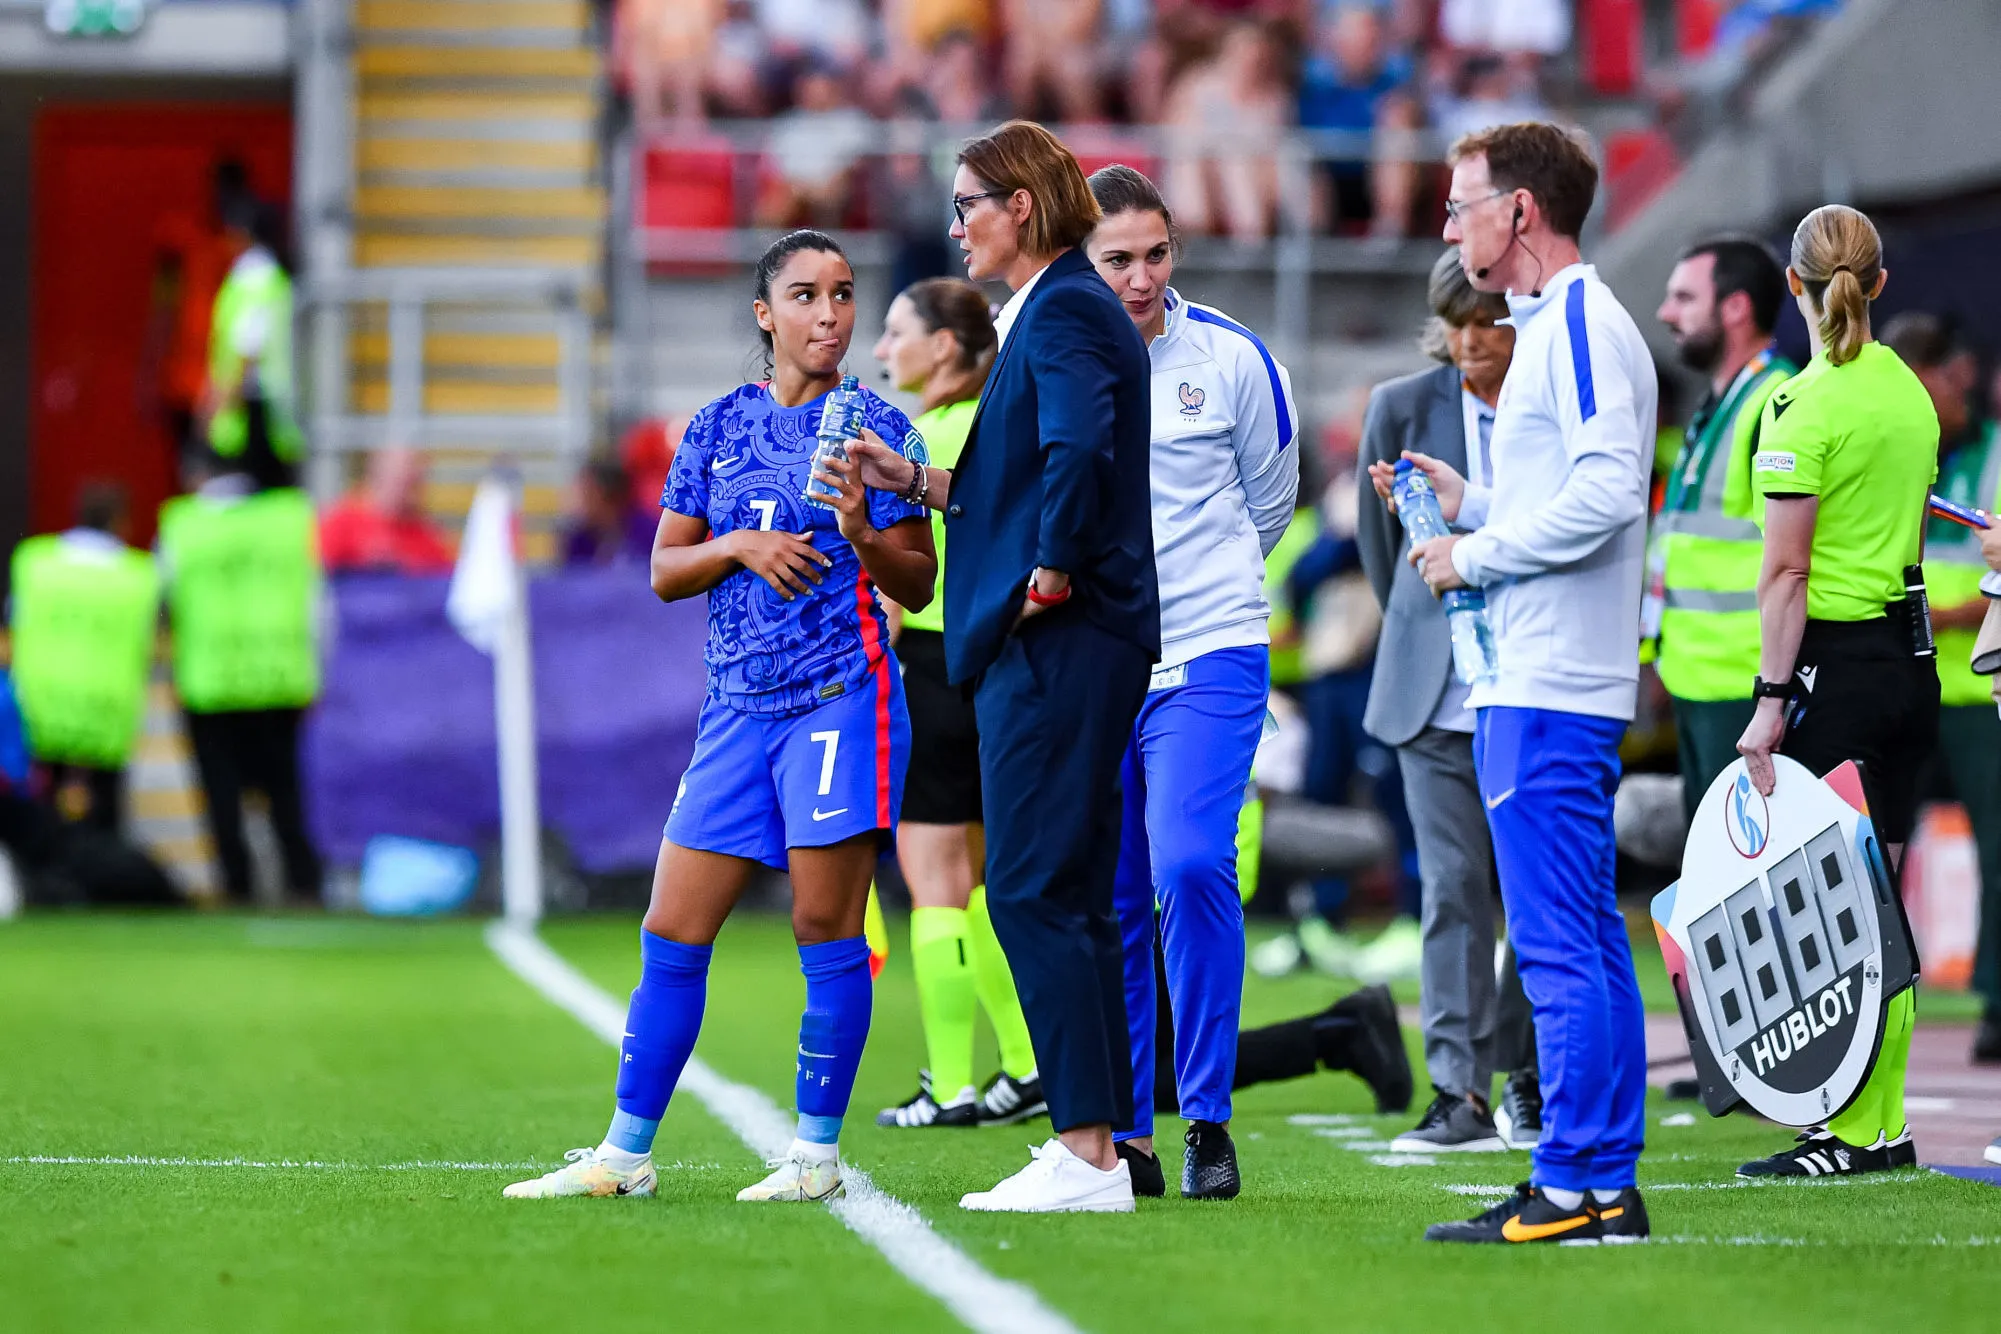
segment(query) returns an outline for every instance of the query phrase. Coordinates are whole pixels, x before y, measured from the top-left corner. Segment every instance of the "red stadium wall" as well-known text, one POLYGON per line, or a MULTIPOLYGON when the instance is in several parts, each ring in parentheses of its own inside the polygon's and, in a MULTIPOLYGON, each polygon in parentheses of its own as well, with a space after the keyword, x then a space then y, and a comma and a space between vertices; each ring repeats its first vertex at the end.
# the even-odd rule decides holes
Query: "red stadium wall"
POLYGON ((244 163, 252 188, 264 199, 284 206, 291 193, 292 119, 289 104, 242 105, 190 103, 48 106, 37 115, 33 133, 32 348, 29 469, 33 531, 67 527, 79 486, 91 480, 120 480, 131 492, 134 541, 150 542, 158 504, 177 488, 168 433, 141 380, 151 319, 155 270, 162 238, 184 229, 212 225, 212 171, 219 160, 232 157, 244 163))

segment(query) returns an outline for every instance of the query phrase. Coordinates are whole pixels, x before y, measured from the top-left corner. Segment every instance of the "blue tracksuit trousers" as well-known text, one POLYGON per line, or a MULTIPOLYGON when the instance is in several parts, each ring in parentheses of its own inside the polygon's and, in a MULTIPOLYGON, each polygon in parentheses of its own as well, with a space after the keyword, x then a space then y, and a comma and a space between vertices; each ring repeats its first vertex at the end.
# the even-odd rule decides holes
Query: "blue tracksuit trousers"
POLYGON ((1236 864, 1238 823, 1269 695, 1269 650, 1258 646, 1216 650, 1155 677, 1167 683, 1149 691, 1136 723, 1122 777, 1125 807, 1114 893, 1123 939, 1125 991, 1135 1088, 1133 1128, 1116 1134, 1117 1139, 1152 1136, 1156 1022, 1155 935, 1157 921, 1174 1019, 1176 1072, 1182 1117, 1222 1123, 1229 1121, 1241 1006, 1245 949, 1236 864))
POLYGON ((1569 1190, 1621 1188, 1633 1184, 1644 1137, 1645 1051, 1644 1021, 1626 927, 1616 903, 1613 804, 1621 768, 1616 749, 1627 725, 1615 719, 1544 709, 1491 707, 1480 710, 1474 744, 1481 793, 1487 809, 1508 930, 1525 992, 1533 1006, 1543 1105, 1543 1136, 1532 1157, 1534 1183, 1569 1190))

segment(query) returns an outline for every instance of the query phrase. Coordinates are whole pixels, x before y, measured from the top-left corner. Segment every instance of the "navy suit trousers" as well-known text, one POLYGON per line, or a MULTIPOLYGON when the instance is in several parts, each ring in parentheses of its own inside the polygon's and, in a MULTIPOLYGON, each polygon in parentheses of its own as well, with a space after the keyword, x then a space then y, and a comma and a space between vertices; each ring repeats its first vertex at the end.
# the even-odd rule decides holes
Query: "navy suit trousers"
POLYGON ((1030 1032, 1053 1126, 1058 1131, 1102 1123, 1127 1130, 1133 1118, 1133 1084, 1124 997, 1122 939, 1113 896, 1122 814, 1119 773, 1150 676, 1150 654, 1066 607, 1042 614, 1009 636, 975 690, 987 848, 987 898, 995 932, 1009 961, 1030 1032))

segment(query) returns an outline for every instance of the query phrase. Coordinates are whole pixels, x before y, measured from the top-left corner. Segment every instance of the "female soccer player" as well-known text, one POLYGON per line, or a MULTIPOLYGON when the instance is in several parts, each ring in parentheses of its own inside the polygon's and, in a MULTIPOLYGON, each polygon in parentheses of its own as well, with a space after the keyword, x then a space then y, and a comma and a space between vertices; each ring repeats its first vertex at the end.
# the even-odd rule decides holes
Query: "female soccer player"
POLYGON ((1287 374, 1253 333, 1211 308, 1188 302, 1170 287, 1176 239, 1172 218, 1153 182, 1133 168, 1112 165, 1089 178, 1103 216, 1085 247, 1148 343, 1152 366, 1151 492, 1163 646, 1124 764, 1125 813, 1115 894, 1124 941, 1125 985, 1135 1084, 1134 1128, 1117 1136, 1138 1194, 1164 1195, 1164 1174, 1152 1144, 1155 1013, 1154 946, 1156 909, 1175 1023, 1175 1067, 1182 1115, 1188 1119, 1181 1186, 1186 1198, 1236 1197, 1241 1180, 1228 1131, 1244 968, 1243 920, 1237 882, 1237 825, 1270 693, 1268 606, 1263 595, 1263 562, 1291 521, 1298 482, 1294 411, 1287 374))
MULTIPOLYGON (((709 594, 708 689, 693 755, 669 814, 642 936, 642 976, 629 1004, 611 1126, 600 1146, 570 1151, 565 1167, 506 1188, 507 1197, 653 1195, 656 1185, 651 1142, 700 1030, 712 942, 759 864, 791 871, 794 930, 807 987, 797 1057, 797 1138, 768 1177, 737 1195, 743 1201, 827 1199, 841 1191, 838 1137, 870 1023, 872 989, 861 920, 879 844, 895 825, 909 743, 908 714, 876 587, 906 607, 922 608, 931 601, 937 567, 924 510, 862 488, 844 463, 819 473, 840 492, 831 510, 803 499, 825 395, 836 386, 854 328, 854 278, 838 243, 817 231, 795 231, 774 242, 757 265, 754 310, 768 354, 769 381, 741 386, 707 406, 690 422, 666 484, 651 563, 652 588, 664 601, 709 594)), ((865 440, 910 454, 919 439, 901 412, 865 390, 865 440)))
MULTIPOLYGON (((912 896, 911 953, 930 1065, 915 1096, 878 1114, 878 1125, 906 1128, 1014 1123, 1045 1110, 1032 1045, 1007 961, 993 932, 982 884, 985 855, 976 721, 972 702, 946 679, 943 606, 936 599, 927 608, 902 608, 894 640, 910 705, 912 736, 910 768, 897 836, 898 860, 912 896), (1002 1069, 981 1092, 972 1085, 975 1000, 987 1013, 999 1043, 1002 1069)), ((917 394, 924 409, 916 423, 935 466, 949 468, 958 461, 998 346, 985 294, 964 279, 932 278, 913 284, 893 301, 874 353, 900 391, 917 394)), ((933 539, 943 576, 944 518, 933 513, 933 539)))
MULTIPOLYGON (((1872 336, 1869 307, 1887 281, 1879 235, 1867 216, 1847 206, 1826 205, 1805 216, 1795 231, 1786 278, 1810 331, 1812 361, 1772 394, 1763 411, 1752 484, 1763 499, 1764 557, 1757 588, 1762 638, 1755 713, 1738 744, 1753 783, 1766 796, 1774 790, 1773 752, 1783 753, 1821 776, 1850 759, 1861 761, 1870 812, 1895 877, 1939 730, 1940 685, 1933 656, 1915 657, 1912 620, 1921 614, 1907 598, 1904 569, 1921 561, 1927 495, 1936 477, 1940 429, 1931 398, 1912 370, 1872 336)), ((1905 1120, 1904 1089, 1914 1015, 1914 988, 1891 1000, 1880 1052, 1870 1079, 1847 1109, 1785 1150, 1739 1167, 1741 1177, 1847 1175, 1914 1165, 1917 1154, 1905 1120)))

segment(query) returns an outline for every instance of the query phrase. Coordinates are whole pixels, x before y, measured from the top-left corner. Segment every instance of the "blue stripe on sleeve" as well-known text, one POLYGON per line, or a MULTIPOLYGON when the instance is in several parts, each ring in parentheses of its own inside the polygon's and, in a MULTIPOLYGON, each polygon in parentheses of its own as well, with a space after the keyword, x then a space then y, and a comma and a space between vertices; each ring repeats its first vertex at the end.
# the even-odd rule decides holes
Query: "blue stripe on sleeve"
POLYGON ((1574 372, 1578 390, 1580 421, 1588 421, 1595 415, 1596 407, 1585 311, 1585 282, 1578 280, 1572 282, 1566 295, 1566 315, 1574 372))
POLYGON ((1258 336, 1243 326, 1214 312, 1191 303, 1186 306, 1186 317, 1194 321, 1228 329, 1248 339, 1260 355, 1268 375, 1276 409, 1279 438, 1281 449, 1293 443, 1294 433, 1282 382, 1274 359, 1258 336))

